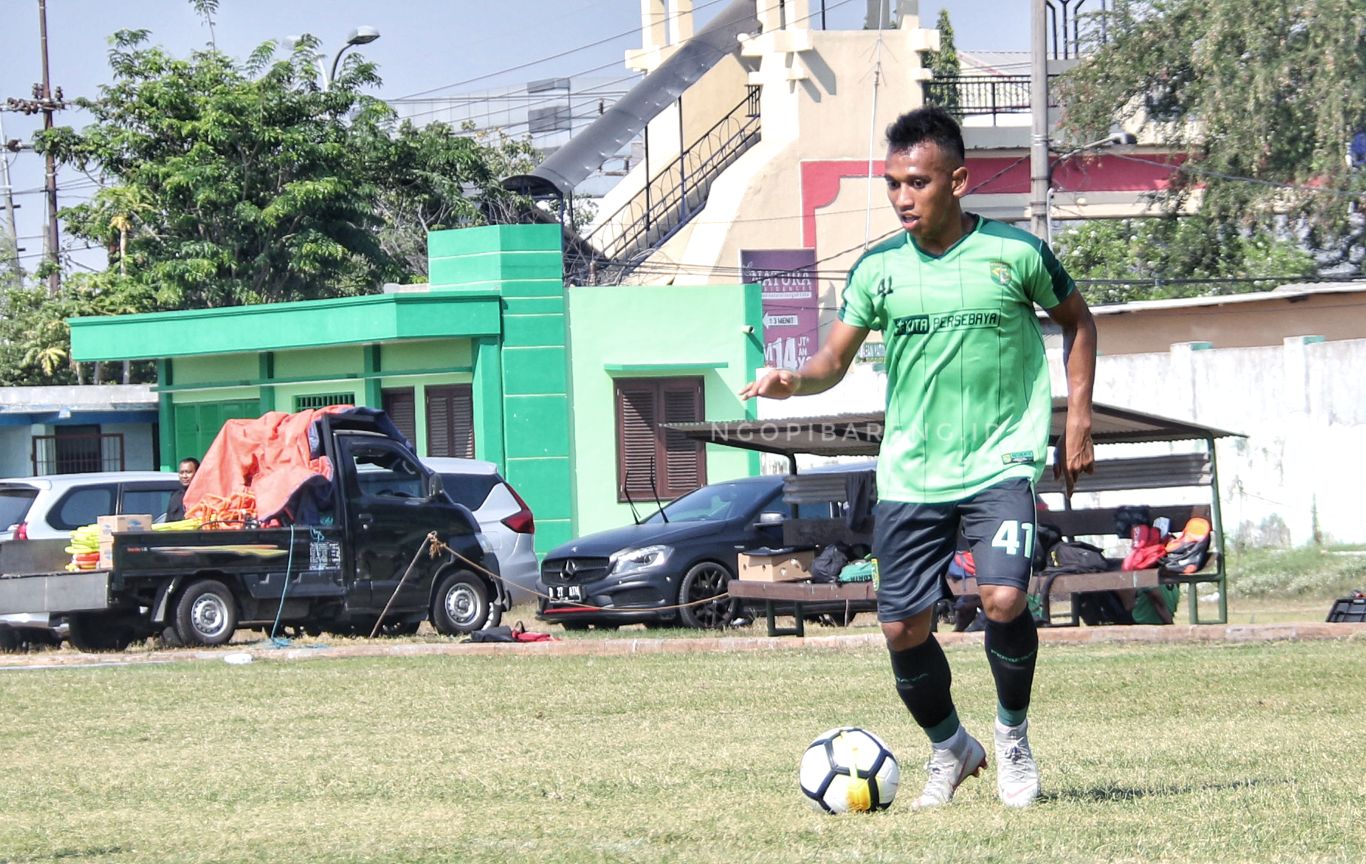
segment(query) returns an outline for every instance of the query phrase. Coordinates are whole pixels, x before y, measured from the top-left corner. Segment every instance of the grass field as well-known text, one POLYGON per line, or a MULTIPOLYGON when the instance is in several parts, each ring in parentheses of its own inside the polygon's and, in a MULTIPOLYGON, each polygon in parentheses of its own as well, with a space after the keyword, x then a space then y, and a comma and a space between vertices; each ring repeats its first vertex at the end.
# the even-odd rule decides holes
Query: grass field
MULTIPOLYGON (((217 661, 0 672, 0 697, 6 707, 5 780, 0 786, 0 862, 763 862, 1358 861, 1366 835, 1361 739, 1366 729, 1366 682, 1357 641, 1187 646, 1046 647, 1035 688, 1033 740, 1048 797, 1032 811, 1008 812, 996 802, 992 778, 969 780, 950 808, 918 814, 906 806, 920 782, 925 746, 890 687, 885 655, 875 648, 622 656, 453 656, 227 664, 217 661), (795 765, 807 741, 828 726, 862 724, 884 736, 900 757, 908 786, 891 811, 869 816, 826 817, 810 811, 796 789, 795 765)), ((987 730, 994 697, 980 645, 949 648, 960 710, 971 730, 987 730)))

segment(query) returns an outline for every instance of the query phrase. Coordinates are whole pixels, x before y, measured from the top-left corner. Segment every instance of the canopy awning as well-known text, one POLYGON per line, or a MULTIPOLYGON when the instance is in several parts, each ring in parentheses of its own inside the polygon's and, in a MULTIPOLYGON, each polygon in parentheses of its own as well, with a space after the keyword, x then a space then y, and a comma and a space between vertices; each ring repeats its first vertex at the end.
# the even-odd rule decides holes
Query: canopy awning
MULTIPOLYGON (((664 424, 693 440, 782 455, 790 459, 799 453, 826 456, 877 456, 883 433, 884 411, 794 418, 664 424)), ((1158 441, 1209 440, 1225 437, 1243 437, 1239 434, 1196 423, 1094 402, 1092 436, 1096 444, 1110 444, 1158 441)), ((1053 398, 1050 444, 1055 443, 1065 427, 1067 402, 1064 396, 1053 398)))

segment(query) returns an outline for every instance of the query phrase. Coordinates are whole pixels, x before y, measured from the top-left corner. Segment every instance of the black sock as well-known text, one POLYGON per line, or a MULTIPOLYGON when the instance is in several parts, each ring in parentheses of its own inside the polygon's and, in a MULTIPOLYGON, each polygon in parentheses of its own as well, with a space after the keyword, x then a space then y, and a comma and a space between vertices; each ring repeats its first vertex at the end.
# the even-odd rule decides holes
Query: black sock
POLYGON ((1002 723, 1009 726, 1016 726, 1024 722, 1029 704, 1039 643, 1036 622, 1027 608, 1013 621, 1002 623, 987 619, 985 630, 985 647, 990 667, 995 681, 998 697, 998 716, 1002 723))
POLYGON ((923 643, 910 649, 889 652, 897 691, 918 725, 922 727, 935 743, 947 740, 957 729, 958 723, 951 695, 951 670, 940 645, 932 634, 923 643))

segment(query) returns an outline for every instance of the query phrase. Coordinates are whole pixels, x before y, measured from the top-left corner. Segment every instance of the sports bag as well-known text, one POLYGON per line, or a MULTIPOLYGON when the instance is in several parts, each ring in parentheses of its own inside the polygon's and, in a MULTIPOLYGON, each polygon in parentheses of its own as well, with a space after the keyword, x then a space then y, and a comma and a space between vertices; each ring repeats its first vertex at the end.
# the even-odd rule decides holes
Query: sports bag
POLYGON ((1184 575, 1196 573, 1205 566, 1209 558, 1212 533, 1210 522, 1202 517, 1192 517, 1186 524, 1182 532, 1169 540, 1165 545, 1159 565, 1164 571, 1184 575))

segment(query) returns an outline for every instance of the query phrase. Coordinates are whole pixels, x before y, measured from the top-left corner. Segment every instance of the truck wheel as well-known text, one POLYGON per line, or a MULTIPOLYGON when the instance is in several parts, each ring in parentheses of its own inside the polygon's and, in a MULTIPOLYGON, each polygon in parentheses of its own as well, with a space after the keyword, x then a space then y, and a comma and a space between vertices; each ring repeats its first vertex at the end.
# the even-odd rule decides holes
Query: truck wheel
POLYGON ((737 601, 727 598, 698 603, 709 598, 725 594, 731 577, 730 571, 721 564, 713 562, 701 562, 691 568, 685 575, 680 587, 679 598, 681 623, 688 627, 700 629, 720 629, 725 627, 735 615, 739 605, 737 601))
POLYGON ((236 629, 237 613, 234 597, 227 586, 220 582, 212 580, 201 580, 190 585, 181 593, 176 603, 175 628, 183 644, 189 646, 215 646, 224 644, 230 640, 236 629))
POLYGON ((68 639, 74 647, 84 652, 122 651, 131 643, 133 636, 132 629, 124 623, 96 614, 73 614, 68 619, 68 639))
POLYGON ((448 573, 439 579, 432 603, 431 619, 436 630, 443 635, 450 636, 473 632, 488 626, 496 626, 501 619, 501 609, 490 602, 490 592, 488 586, 479 578, 471 573, 457 571, 448 573))

